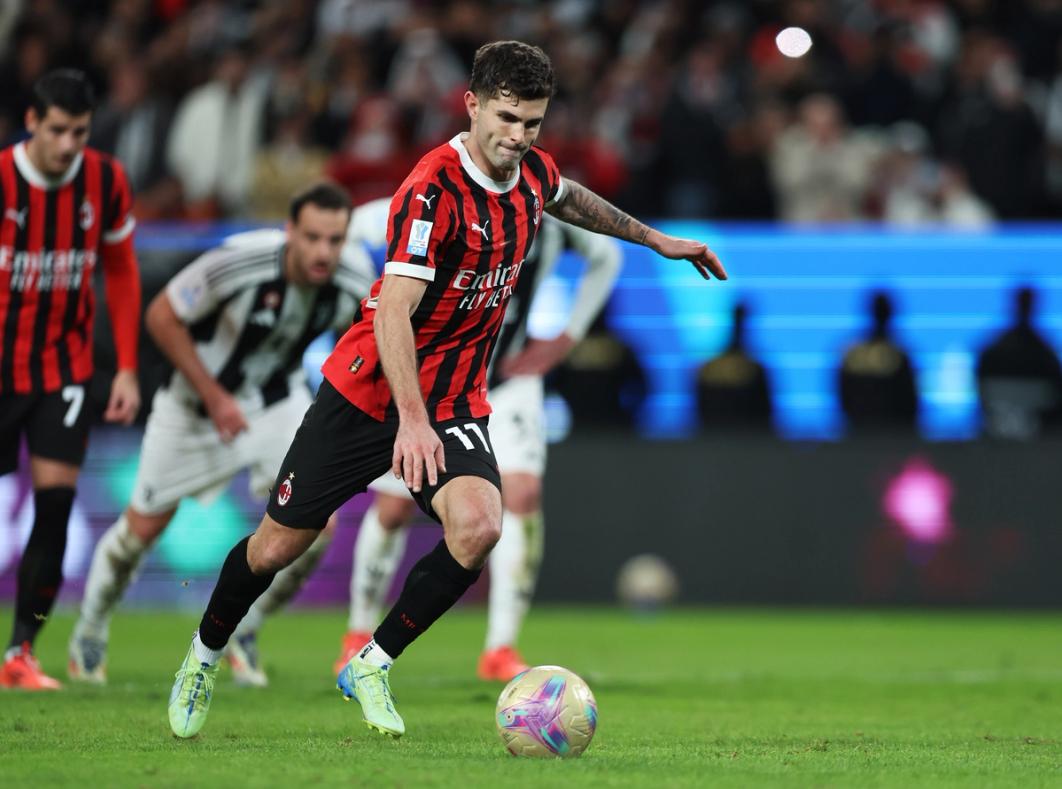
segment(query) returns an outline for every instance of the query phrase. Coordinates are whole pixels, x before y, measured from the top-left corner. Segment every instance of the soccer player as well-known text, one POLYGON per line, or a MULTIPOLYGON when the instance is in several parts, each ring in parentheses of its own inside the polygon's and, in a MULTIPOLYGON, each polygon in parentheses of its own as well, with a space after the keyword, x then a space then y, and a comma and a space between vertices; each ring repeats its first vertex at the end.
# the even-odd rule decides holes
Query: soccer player
POLYGON ((533 147, 554 89, 553 66, 541 49, 511 40, 484 45, 475 54, 470 89, 463 95, 471 129, 428 153, 407 177, 391 202, 386 270, 362 305, 360 315, 322 366, 325 378, 284 459, 265 515, 255 534, 237 543, 227 558, 208 606, 176 677, 168 707, 171 730, 180 737, 194 736, 203 726, 212 700, 218 660, 238 623, 275 574, 305 552, 334 510, 389 468, 406 483, 422 509, 443 524, 443 539, 411 569, 399 598, 370 641, 342 670, 337 683, 345 697, 358 699, 368 726, 396 738, 406 730, 389 687, 388 673, 394 660, 473 584, 501 532, 500 478, 487 431, 486 368, 509 301, 545 210, 565 221, 649 246, 667 258, 690 260, 704 277, 727 274, 705 244, 666 236, 631 218, 577 183, 563 180, 549 154, 533 147))
POLYGON ((61 683, 43 673, 33 653, 33 643, 49 614, 62 583, 62 567, 76 483, 87 445, 91 409, 86 400, 86 385, 93 372, 94 268, 102 264, 107 305, 114 336, 118 367, 103 416, 109 422, 130 424, 141 403, 136 375, 140 306, 140 282, 133 247, 132 197, 125 173, 118 161, 86 146, 95 99, 91 85, 82 71, 60 70, 44 74, 33 88, 33 103, 24 116, 30 139, 0 151, 0 195, 4 204, 0 225, 0 475, 16 470, 21 436, 25 434, 29 448, 35 511, 33 528, 20 561, 13 632, 0 669, 0 687, 34 690, 59 689, 61 683))
MULTIPOLYGON (((621 265, 620 246, 612 239, 545 217, 509 303, 488 377, 491 412, 490 433, 502 481, 503 514, 501 536, 489 556, 490 586, 486 642, 476 670, 480 679, 507 681, 529 667, 516 649, 517 636, 534 591, 544 540, 540 493, 546 458, 542 375, 558 363, 582 337, 607 300, 621 265), (552 340, 527 340, 527 325, 532 297, 566 247, 576 250, 587 263, 565 331, 552 340)), ((377 496, 362 520, 354 550, 349 622, 336 673, 372 638, 372 630, 380 620, 383 602, 405 549, 407 530, 415 503, 401 481, 386 474, 368 486, 377 496)))
MULTIPOLYGON (((74 679, 100 684, 106 681, 105 664, 110 616, 152 546, 171 521, 183 497, 194 497, 207 502, 221 493, 240 469, 250 468, 252 491, 265 497, 311 398, 301 363, 305 348, 327 330, 344 331, 352 322, 360 298, 366 294, 376 273, 341 258, 351 207, 347 194, 339 186, 320 182, 294 196, 285 232, 267 230, 242 234, 203 254, 177 274, 147 308, 146 324, 154 340, 176 367, 171 381, 155 395, 142 446, 137 477, 129 506, 98 542, 89 571, 80 616, 69 643, 69 676, 74 679)), ((304 555, 274 581, 276 597, 300 585, 326 547, 332 533, 329 527, 304 555)), ((258 665, 257 650, 233 638, 229 654, 238 683, 262 686, 268 681, 258 665)))

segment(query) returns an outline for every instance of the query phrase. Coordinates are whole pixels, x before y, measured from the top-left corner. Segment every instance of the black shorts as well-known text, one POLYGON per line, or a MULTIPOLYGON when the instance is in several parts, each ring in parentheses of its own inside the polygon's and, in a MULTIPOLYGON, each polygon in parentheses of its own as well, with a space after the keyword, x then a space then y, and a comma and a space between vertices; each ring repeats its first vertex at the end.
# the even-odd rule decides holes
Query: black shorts
POLYGON ((83 462, 87 446, 90 423, 90 409, 87 402, 88 385, 66 385, 57 392, 28 394, 0 393, 0 475, 9 473, 17 469, 21 435, 25 433, 31 455, 80 466, 83 462))
MULTIPOLYGON (((385 472, 390 473, 398 422, 397 415, 391 415, 380 423, 353 405, 324 379, 314 402, 308 410, 289 448, 271 492, 267 512, 276 523, 293 528, 322 529, 333 512, 385 472)), ((432 424, 443 443, 447 470, 439 473, 437 486, 423 485, 421 492, 412 494, 420 508, 433 519, 440 520, 430 505, 435 493, 449 480, 463 476, 473 476, 485 479, 501 490, 500 476, 487 431, 487 418, 457 418, 432 424)))

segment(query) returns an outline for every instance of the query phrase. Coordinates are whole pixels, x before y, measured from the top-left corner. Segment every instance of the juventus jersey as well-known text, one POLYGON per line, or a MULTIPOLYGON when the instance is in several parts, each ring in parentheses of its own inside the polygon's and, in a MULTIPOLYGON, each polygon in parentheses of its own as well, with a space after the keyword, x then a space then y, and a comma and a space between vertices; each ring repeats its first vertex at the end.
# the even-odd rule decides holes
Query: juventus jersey
MULTIPOLYGON (((301 363, 305 350, 314 339, 328 330, 345 331, 350 325, 375 275, 371 270, 344 255, 331 282, 321 287, 301 286, 287 282, 282 269, 286 234, 277 230, 261 230, 230 237, 221 246, 202 255, 175 276, 167 286, 167 294, 177 316, 190 327, 200 359, 221 385, 249 410, 267 406, 287 396, 294 386, 306 385, 301 363)), ((198 394, 180 371, 175 371, 168 389, 182 401, 199 404, 198 394)))
MULTIPOLYGON (((392 198, 388 221, 386 273, 419 278, 429 284, 411 319, 421 388, 430 417, 437 421, 458 417, 477 418, 491 413, 486 396, 486 371, 508 302, 518 283, 521 269, 540 226, 543 208, 563 195, 564 185, 553 159, 541 149, 531 148, 509 182, 496 182, 476 167, 464 144, 465 135, 460 135, 425 155, 392 198)), ((324 376, 355 406, 381 421, 392 406, 390 389, 379 360, 373 329, 374 308, 383 279, 376 281, 355 325, 342 337, 323 367, 324 376)))

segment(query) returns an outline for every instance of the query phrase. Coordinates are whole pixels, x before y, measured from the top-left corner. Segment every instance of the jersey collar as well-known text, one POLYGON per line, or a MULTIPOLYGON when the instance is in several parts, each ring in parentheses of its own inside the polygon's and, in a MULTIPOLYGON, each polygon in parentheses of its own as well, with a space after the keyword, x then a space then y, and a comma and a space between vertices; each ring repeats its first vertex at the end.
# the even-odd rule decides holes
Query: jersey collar
POLYGON ((480 186, 488 191, 496 193, 505 193, 511 191, 516 185, 521 175, 520 164, 512 177, 506 181, 496 181, 483 172, 473 161, 465 145, 465 140, 469 137, 469 132, 461 132, 449 141, 450 146, 458 152, 461 163, 468 175, 480 186))
POLYGON ((38 170, 31 161, 27 151, 25 142, 20 142, 14 148, 14 159, 17 167, 23 178, 33 186, 43 189, 52 189, 64 186, 74 180, 82 163, 84 153, 79 153, 65 172, 57 178, 50 178, 38 170))

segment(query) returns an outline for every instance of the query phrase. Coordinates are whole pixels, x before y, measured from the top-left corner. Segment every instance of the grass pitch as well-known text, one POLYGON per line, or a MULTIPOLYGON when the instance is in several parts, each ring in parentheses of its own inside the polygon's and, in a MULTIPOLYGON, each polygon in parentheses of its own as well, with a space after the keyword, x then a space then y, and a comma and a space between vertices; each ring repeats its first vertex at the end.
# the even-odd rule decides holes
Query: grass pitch
MULTIPOLYGON (((601 710, 597 737, 581 760, 525 761, 508 756, 494 731, 493 710, 499 687, 478 682, 473 674, 485 624, 481 609, 452 611, 402 657, 391 679, 408 735, 394 742, 365 729, 356 703, 343 704, 329 672, 344 621, 339 612, 293 612, 273 620, 261 636, 273 686, 263 692, 236 688, 223 668, 209 721, 198 739, 180 742, 169 734, 165 708, 174 672, 182 659, 197 619, 180 613, 120 613, 113 622, 109 688, 72 687, 52 695, 0 692, 0 773, 6 786, 240 786, 358 785, 379 787, 494 786, 1062 786, 1062 624, 1056 614, 679 610, 648 620, 611 609, 538 609, 528 620, 522 646, 532 662, 565 664, 589 680, 601 710)), ((65 678, 65 646, 73 618, 60 613, 49 623, 37 648, 46 671, 65 678)), ((6 634, 11 609, 0 620, 6 634)))

